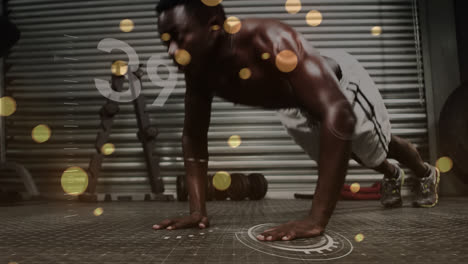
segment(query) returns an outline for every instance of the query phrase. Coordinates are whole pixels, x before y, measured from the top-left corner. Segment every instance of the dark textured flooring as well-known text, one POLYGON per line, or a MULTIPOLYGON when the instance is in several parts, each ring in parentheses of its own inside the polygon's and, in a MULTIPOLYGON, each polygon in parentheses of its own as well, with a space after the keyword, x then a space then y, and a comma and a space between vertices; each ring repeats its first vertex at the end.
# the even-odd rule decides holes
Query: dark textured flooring
POLYGON ((324 237, 287 242, 261 243, 249 237, 268 227, 268 223, 280 223, 305 216, 311 202, 304 200, 273 200, 233 202, 208 202, 212 226, 204 230, 197 229, 166 231, 152 231, 152 225, 167 217, 182 215, 187 211, 188 203, 174 202, 116 202, 89 204, 74 202, 30 202, 0 207, 0 264, 16 263, 20 264, 39 263, 241 263, 443 263, 468 263, 468 198, 447 198, 441 200, 437 207, 430 209, 411 208, 407 203, 403 208, 386 210, 381 207, 378 201, 340 201, 324 237), (93 212, 98 207, 103 209, 103 215, 95 216, 93 212), (359 233, 364 239, 358 243, 355 238, 359 233))

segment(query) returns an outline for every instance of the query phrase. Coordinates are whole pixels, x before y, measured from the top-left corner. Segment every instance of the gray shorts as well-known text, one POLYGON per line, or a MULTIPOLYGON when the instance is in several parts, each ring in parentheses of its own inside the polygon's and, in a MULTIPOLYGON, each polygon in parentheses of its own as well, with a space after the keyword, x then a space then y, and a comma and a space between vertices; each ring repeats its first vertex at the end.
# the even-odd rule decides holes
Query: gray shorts
MULTIPOLYGON (((341 90, 352 106, 357 119, 355 130, 352 137, 352 151, 362 162, 366 166, 372 168, 378 166, 386 159, 388 152, 388 147, 391 137, 391 127, 387 110, 385 106, 382 98, 375 84, 367 72, 354 57, 343 51, 320 51, 321 55, 334 59, 340 65, 342 73, 342 78, 340 81, 340 86, 341 90)), ((303 148, 306 153, 314 160, 318 160, 319 154, 320 130, 320 123, 312 120, 304 110, 297 108, 291 108, 278 110, 278 115, 288 134, 292 136, 296 143, 303 148)))

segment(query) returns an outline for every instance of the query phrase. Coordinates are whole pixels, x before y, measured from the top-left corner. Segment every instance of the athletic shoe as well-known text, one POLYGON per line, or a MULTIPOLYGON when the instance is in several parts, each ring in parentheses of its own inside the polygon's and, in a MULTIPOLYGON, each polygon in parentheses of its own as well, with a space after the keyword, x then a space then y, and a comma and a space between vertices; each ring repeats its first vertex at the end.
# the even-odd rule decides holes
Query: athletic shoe
POLYGON ((440 177, 440 171, 435 167, 425 163, 425 165, 431 170, 428 176, 416 180, 416 198, 413 202, 413 206, 418 207, 428 207, 426 208, 434 207, 438 202, 438 197, 440 177))
POLYGON ((401 189, 405 179, 405 174, 403 170, 399 166, 395 165, 397 172, 397 177, 389 178, 384 178, 382 181, 381 194, 381 198, 380 200, 382 205, 387 208, 391 208, 403 206, 402 205, 401 189))

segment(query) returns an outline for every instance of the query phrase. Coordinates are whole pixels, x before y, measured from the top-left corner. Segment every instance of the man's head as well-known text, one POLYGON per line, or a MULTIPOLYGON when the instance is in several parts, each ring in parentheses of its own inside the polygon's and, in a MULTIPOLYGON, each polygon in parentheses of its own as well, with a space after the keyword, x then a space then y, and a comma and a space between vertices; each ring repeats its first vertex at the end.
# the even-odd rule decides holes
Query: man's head
POLYGON ((219 4, 215 6, 207 6, 200 0, 161 0, 157 6, 156 11, 158 15, 158 30, 162 38, 164 43, 168 48, 169 55, 173 57, 178 50, 185 50, 190 54, 193 61, 197 62, 205 56, 215 43, 224 22, 226 18, 223 7, 219 4))

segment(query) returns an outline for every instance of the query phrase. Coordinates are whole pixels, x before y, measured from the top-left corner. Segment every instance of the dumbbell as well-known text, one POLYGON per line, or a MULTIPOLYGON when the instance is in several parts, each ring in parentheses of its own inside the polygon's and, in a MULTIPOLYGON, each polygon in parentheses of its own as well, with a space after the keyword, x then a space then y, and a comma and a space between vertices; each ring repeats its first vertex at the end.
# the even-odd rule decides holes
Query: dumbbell
MULTIPOLYGON (((187 201, 188 199, 188 189, 186 185, 186 180, 184 175, 178 175, 177 178, 176 182, 177 198, 178 201, 187 201)), ((208 178, 206 190, 206 200, 208 201, 212 201, 215 196, 215 189, 212 184, 212 176, 208 175, 208 178)))
POLYGON ((248 196, 250 200, 259 200, 265 197, 266 194, 268 190, 268 183, 264 175, 259 173, 253 173, 248 175, 249 183, 249 189, 248 196))
MULTIPOLYGON (((263 174, 257 173, 252 173, 247 176, 241 173, 231 173, 231 184, 228 189, 223 191, 216 189, 213 185, 213 175, 208 175, 207 179, 206 198, 209 201, 213 199, 220 200, 225 200, 229 197, 231 200, 238 201, 248 198, 251 200, 259 200, 265 197, 268 189, 268 184, 263 174)), ((186 187, 185 176, 179 176, 177 178, 177 193, 178 201, 187 201, 188 196, 188 192, 186 187)))

